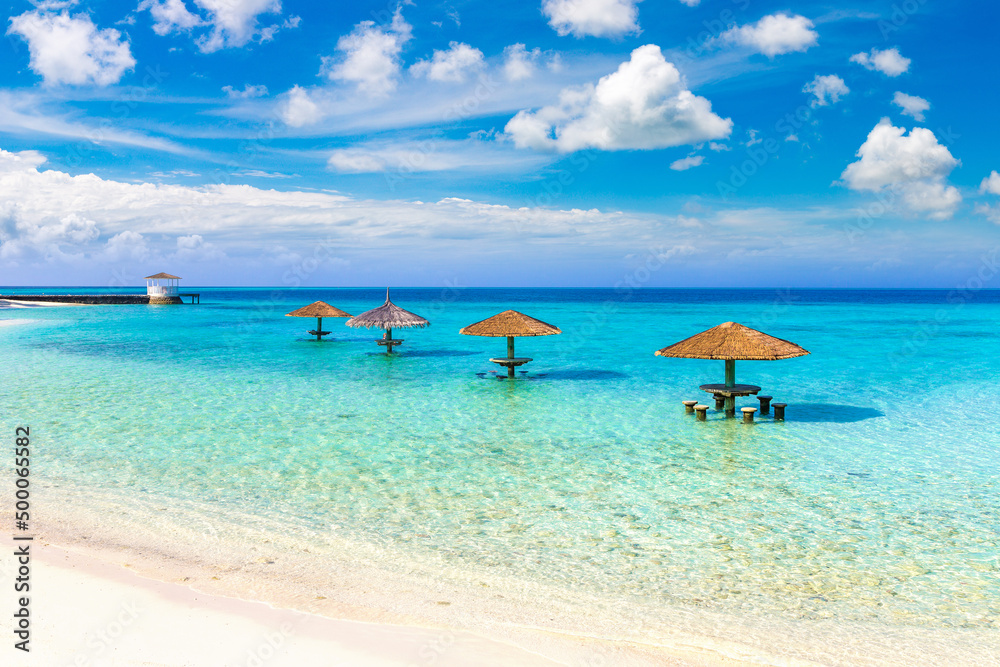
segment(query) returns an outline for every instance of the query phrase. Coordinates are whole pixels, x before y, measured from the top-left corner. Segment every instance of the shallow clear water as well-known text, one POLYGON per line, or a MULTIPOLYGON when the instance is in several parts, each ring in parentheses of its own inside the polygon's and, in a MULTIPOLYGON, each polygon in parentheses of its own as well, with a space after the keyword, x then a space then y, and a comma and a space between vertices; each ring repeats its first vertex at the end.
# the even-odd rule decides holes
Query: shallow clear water
POLYGON ((317 344, 304 334, 316 321, 282 316, 319 298, 354 314, 381 304, 385 293, 366 289, 264 290, 201 288, 202 305, 39 308, 0 311, 0 319, 30 319, 30 323, 0 328, 5 360, 0 388, 4 432, 29 422, 40 442, 34 473, 47 483, 121 495, 178 501, 176 521, 183 524, 183 502, 275 519, 292 517, 303 539, 320 541, 332 534, 463 567, 579 590, 610 599, 636 595, 653 604, 709 606, 724 611, 949 627, 996 628, 1000 603, 1000 292, 974 292, 962 303, 948 291, 683 291, 394 289, 393 302, 432 320, 430 328, 395 332, 406 341, 397 357, 380 355, 372 333, 324 320, 334 339, 317 344), (737 377, 789 404, 786 423, 763 418, 750 427, 710 410, 706 424, 686 415, 680 400, 709 398, 697 385, 722 381, 723 362, 658 358, 652 351, 730 319, 799 343, 813 354, 788 361, 737 363, 737 377), (511 307, 563 328, 563 335, 517 341, 517 355, 534 357, 515 381, 496 379, 488 357, 505 355, 505 340, 460 336, 457 329, 511 307))

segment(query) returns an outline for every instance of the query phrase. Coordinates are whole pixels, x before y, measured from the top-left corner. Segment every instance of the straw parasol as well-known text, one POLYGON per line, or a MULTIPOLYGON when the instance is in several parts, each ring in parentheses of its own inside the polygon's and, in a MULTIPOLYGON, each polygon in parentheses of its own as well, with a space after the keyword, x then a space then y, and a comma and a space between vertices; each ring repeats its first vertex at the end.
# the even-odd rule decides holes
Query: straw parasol
POLYGON ((735 360, 775 360, 792 358, 807 355, 808 351, 789 341, 777 338, 735 322, 726 322, 655 352, 656 356, 685 358, 725 360, 725 385, 702 385, 703 389, 725 396, 725 409, 727 413, 735 413, 735 396, 756 393, 761 389, 750 385, 735 385, 735 360))
POLYGON ((322 301, 317 301, 309 305, 286 314, 286 316, 299 317, 317 317, 317 323, 316 330, 307 332, 316 336, 317 341, 321 341, 323 336, 332 332, 322 330, 322 321, 323 317, 352 317, 349 313, 334 307, 322 301))
POLYGON ((392 348, 403 343, 403 339, 392 339, 392 328, 428 327, 430 322, 424 318, 398 307, 391 302, 387 287, 385 303, 381 306, 365 312, 358 316, 353 317, 346 322, 347 326, 359 328, 380 328, 385 330, 384 337, 376 342, 387 347, 387 353, 392 353, 392 348))
POLYGON ((508 378, 514 378, 514 368, 533 360, 529 358, 517 358, 514 354, 514 337, 545 336, 563 333, 559 328, 514 310, 507 310, 492 317, 460 329, 460 334, 490 337, 507 337, 507 358, 493 358, 489 361, 508 367, 508 378))

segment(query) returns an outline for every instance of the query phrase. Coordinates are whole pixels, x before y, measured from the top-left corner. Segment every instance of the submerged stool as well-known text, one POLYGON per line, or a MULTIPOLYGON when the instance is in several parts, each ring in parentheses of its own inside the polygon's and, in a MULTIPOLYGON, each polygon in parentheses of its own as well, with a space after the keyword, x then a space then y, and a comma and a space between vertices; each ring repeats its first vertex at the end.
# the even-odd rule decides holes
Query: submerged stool
POLYGON ((773 403, 774 413, 774 420, 778 420, 785 421, 785 408, 787 404, 783 403, 773 403))
POLYGON ((696 413, 696 419, 699 421, 706 421, 707 417, 707 411, 709 406, 700 404, 693 406, 693 408, 696 413))
POLYGON ((743 422, 748 424, 754 422, 754 414, 757 410, 757 408, 749 407, 745 407, 741 409, 743 416, 743 422))
POLYGON ((762 415, 768 415, 770 411, 770 402, 773 397, 771 396, 764 396, 758 395, 758 399, 760 403, 760 411, 762 415))
POLYGON ((718 394, 714 394, 715 404, 715 409, 720 410, 724 409, 726 397, 718 394))
POLYGON ((693 414, 694 412, 695 405, 697 405, 699 401, 682 401, 686 409, 686 414, 693 414))

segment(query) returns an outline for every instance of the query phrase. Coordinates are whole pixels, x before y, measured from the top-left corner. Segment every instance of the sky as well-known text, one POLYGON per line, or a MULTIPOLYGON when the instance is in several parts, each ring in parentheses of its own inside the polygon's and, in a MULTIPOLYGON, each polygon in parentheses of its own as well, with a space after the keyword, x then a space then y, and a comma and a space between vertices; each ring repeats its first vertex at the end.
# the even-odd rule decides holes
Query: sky
POLYGON ((997 3, 929 0, 782 2, 763 0, 587 0, 343 2, 292 0, 44 0, 9 3, 0 61, 0 285, 142 286, 142 277, 162 270, 182 276, 186 285, 350 286, 827 287, 1000 287, 1000 131, 996 119, 1000 57, 993 33, 1000 19, 997 3))

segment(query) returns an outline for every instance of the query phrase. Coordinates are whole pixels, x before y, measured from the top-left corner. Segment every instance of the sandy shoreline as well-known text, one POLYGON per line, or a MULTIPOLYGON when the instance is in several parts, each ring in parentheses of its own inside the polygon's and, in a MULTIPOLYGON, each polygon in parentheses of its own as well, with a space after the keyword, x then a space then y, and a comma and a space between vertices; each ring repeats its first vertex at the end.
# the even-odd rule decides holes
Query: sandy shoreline
MULTIPOLYGON (((575 591, 477 576, 469 585, 456 585, 456 572, 433 567, 402 573, 386 567, 362 545, 348 562, 312 548, 303 549, 260 527, 241 528, 253 540, 230 544, 232 534, 206 535, 201 517, 178 505, 158 518, 145 512, 142 499, 120 511, 107 504, 45 523, 39 543, 38 581, 59 582, 37 596, 38 613, 66 615, 51 632, 37 635, 52 646, 59 660, 19 664, 73 664, 73 659, 94 643, 94 622, 107 623, 135 595, 148 607, 148 625, 135 625, 135 638, 115 645, 115 662, 82 664, 253 665, 246 653, 288 622, 296 628, 281 656, 261 664, 372 665, 587 665, 592 667, 663 665, 979 665, 1000 652, 997 635, 988 631, 913 627, 870 628, 854 623, 726 616, 682 608, 667 614, 647 601, 609 603, 575 591), (178 646, 169 637, 192 637, 190 646, 178 646), (100 615, 86 612, 99 602, 103 606, 100 615), (183 514, 184 527, 172 523, 183 514)), ((51 504, 42 515, 55 516, 51 504)))
MULTIPOLYGON (((549 665, 723 665, 748 664, 708 654, 699 657, 700 649, 665 652, 537 631, 547 646, 542 653, 464 629, 337 619, 295 610, 276 608, 259 602, 203 593, 185 585, 145 578, 130 569, 80 551, 37 541, 32 544, 32 634, 30 655, 14 650, 9 665, 289 665, 387 666, 442 665, 513 665, 529 667, 549 665), (689 652, 688 660, 669 654, 689 652)), ((794 661, 786 664, 808 665, 813 663, 794 661)), ((8 619, 3 628, 10 635, 8 619)))
POLYGON ((326 618, 296 611, 273 608, 261 603, 204 594, 178 584, 154 581, 88 555, 38 542, 34 545, 32 610, 36 613, 29 657, 13 653, 17 661, 3 664, 44 665, 112 664, 117 665, 400 665, 423 664, 450 665, 554 665, 558 663, 505 643, 494 641, 468 632, 375 624, 326 618))

